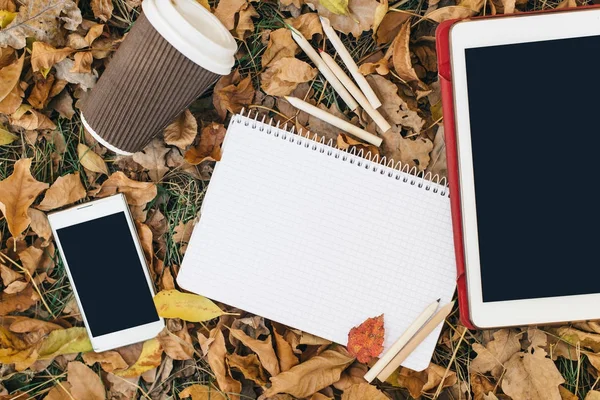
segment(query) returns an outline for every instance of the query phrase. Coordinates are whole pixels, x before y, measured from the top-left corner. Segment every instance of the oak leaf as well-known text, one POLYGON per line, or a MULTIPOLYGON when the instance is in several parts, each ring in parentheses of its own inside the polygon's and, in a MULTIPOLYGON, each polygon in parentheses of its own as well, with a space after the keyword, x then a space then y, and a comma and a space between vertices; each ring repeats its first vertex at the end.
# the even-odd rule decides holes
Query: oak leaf
POLYGON ((228 400, 227 396, 215 389, 209 386, 197 384, 192 385, 187 387, 179 393, 179 397, 183 399, 190 397, 192 398, 189 400, 228 400))
POLYGON ((359 362, 364 363, 368 363, 374 358, 379 356, 383 350, 384 334, 385 334, 384 323, 384 315, 379 315, 381 316, 369 318, 358 326, 351 329, 348 335, 348 351, 351 355, 356 357, 359 362))
POLYGON ((91 0, 91 6, 93 13, 96 18, 101 20, 105 22, 109 20, 112 16, 113 8, 112 0, 91 0))
POLYGON ((558 386, 565 382, 561 374, 552 360, 546 357, 547 354, 543 347, 546 343, 545 335, 537 335, 536 339, 527 350, 513 354, 505 364, 506 371, 503 377, 501 385, 503 392, 514 400, 560 400, 561 398, 558 386))
POLYGON ((99 198, 105 197, 119 193, 123 193, 125 196, 129 205, 136 206, 145 206, 147 203, 155 198, 157 194, 157 188, 155 184, 150 182, 140 182, 129 179, 123 172, 119 171, 109 176, 109 177, 102 185, 100 189, 95 196, 99 198))
POLYGON ((128 367, 128 365, 123 358, 118 352, 114 351, 105 351, 100 353, 92 352, 88 352, 82 355, 82 359, 89 367, 99 362, 103 370, 107 372, 112 372, 116 370, 124 369, 128 367))
POLYGON ((238 113, 244 108, 250 105, 254 98, 255 90, 250 76, 240 80, 240 76, 237 70, 227 76, 223 76, 216 84, 213 93, 213 104, 222 121, 226 117, 227 111, 234 113, 238 113))
POLYGON ((322 26, 317 13, 305 13, 295 18, 289 18, 284 21, 290 25, 301 33, 306 39, 311 40, 315 34, 321 35, 322 37, 323 33, 322 26))
POLYGON ((46 43, 37 41, 39 42, 34 42, 32 46, 31 61, 32 68, 34 72, 42 70, 48 70, 55 64, 63 60, 71 54, 72 54, 74 50, 68 47, 58 49, 46 43))
POLYGON ((389 400, 389 398, 382 392, 374 386, 369 384, 370 383, 364 383, 354 384, 344 391, 342 395, 341 400, 389 400))
POLYGON ((18 83, 23 68, 24 60, 24 54, 21 57, 17 59, 12 63, 0 69, 0 101, 4 100, 13 90, 18 83))
POLYGON ((317 74, 317 70, 306 63, 293 57, 288 57, 280 59, 269 66, 266 71, 261 74, 261 87, 267 95, 278 96, 285 96, 290 94, 300 83, 307 82, 315 78, 317 74))
POLYGON ((50 187, 46 192, 43 200, 37 208, 44 211, 47 211, 62 207, 66 205, 74 203, 85 198, 86 196, 86 191, 81 182, 80 176, 78 172, 65 175, 58 178, 50 187))
POLYGON ((150 370, 159 366, 161 362, 163 350, 158 340, 155 338, 145 341, 143 344, 142 350, 140 355, 136 362, 128 368, 124 370, 114 371, 113 373, 118 376, 126 378, 137 377, 150 370))
POLYGON ((27 0, 19 9, 18 14, 12 22, 0 31, 0 47, 10 46, 18 50, 26 46, 26 38, 33 38, 37 41, 48 43, 54 46, 59 46, 65 41, 61 30, 61 26, 68 30, 76 30, 82 21, 81 13, 75 2, 71 0, 27 0))
MULTIPOLYGON (((216 380, 221 391, 228 394, 230 400, 239 400, 242 387, 241 383, 234 379, 230 376, 226 362, 227 349, 226 349, 224 336, 218 327, 211 330, 208 338, 204 338, 204 345, 200 342, 204 348, 208 347, 207 351, 207 360, 211 369, 215 375, 216 380)), ((199 340, 203 335, 198 334, 199 340)))
POLYGON ((219 307, 210 300, 202 296, 189 293, 183 293, 176 290, 162 290, 154 296, 154 303, 160 317, 167 318, 179 318, 185 321, 194 322, 198 322, 207 321, 220 316, 224 313, 219 307))
POLYGON ((91 171, 104 174, 108 176, 109 174, 108 168, 105 161, 97 154, 93 151, 86 145, 80 142, 77 146, 78 157, 80 162, 82 166, 91 171))
POLYGON ((471 361, 471 371, 483 374, 490 372, 494 377, 499 378, 504 371, 504 364, 517 352, 521 350, 521 346, 518 333, 517 331, 509 329, 501 329, 493 333, 493 339, 485 344, 485 346, 475 342, 472 347, 477 352, 477 356, 471 361))
POLYGON ((189 149, 184 156, 185 160, 190 164, 197 165, 208 159, 215 161, 219 161, 221 156, 221 148, 226 132, 226 130, 222 124, 215 123, 213 122, 202 129, 199 142, 195 147, 189 149))
POLYGON ((277 61, 280 59, 288 57, 294 57, 300 50, 298 46, 292 37, 290 29, 285 28, 280 28, 270 33, 267 47, 261 58, 262 67, 264 68, 277 61))
POLYGON ((261 386, 266 386, 267 382, 266 375, 260 362, 256 354, 250 354, 245 356, 241 356, 237 354, 227 354, 226 358, 230 369, 235 368, 243 374, 245 378, 253 381, 261 386))
POLYGON ((133 154, 133 160, 148 170, 148 175, 153 182, 159 182, 169 170, 169 169, 166 165, 165 155, 171 150, 164 146, 163 141, 157 138, 156 138, 141 151, 133 154))
POLYGON ((240 341, 258 355, 261 363, 267 371, 273 376, 279 375, 280 371, 279 363, 273 347, 270 335, 264 340, 255 339, 249 336, 241 330, 237 329, 230 329, 230 334, 240 341))
POLYGON ((166 144, 176 146, 181 149, 184 149, 192 143, 197 135, 198 129, 197 121, 190 111, 187 109, 182 113, 170 124, 164 129, 164 140, 166 144))
POLYGON ((25 158, 17 161, 14 165, 13 173, 7 178, 0 182, 0 210, 4 216, 8 225, 8 228, 13 237, 18 237, 29 225, 31 221, 27 213, 27 211, 39 194, 47 188, 48 184, 37 181, 30 172, 32 158, 25 158))
POLYGON ((67 381, 71 384, 70 391, 75 399, 98 400, 105 400, 106 398, 105 389, 99 376, 91 369, 84 364, 78 361, 73 361, 68 364, 67 373, 67 381))
POLYGON ((307 397, 328 386, 339 380, 342 373, 355 359, 341 349, 338 351, 330 349, 318 355, 274 377, 270 378, 272 384, 269 388, 265 390, 263 396, 267 398, 279 393, 286 393, 299 398, 307 397))
POLYGON ((381 2, 374 0, 348 0, 348 7, 349 13, 345 14, 337 14, 331 11, 318 0, 307 0, 306 2, 314 7, 318 11, 319 15, 329 19, 333 28, 345 34, 351 34, 355 37, 359 37, 363 32, 375 28, 379 21, 376 21, 377 18, 383 18, 388 7, 388 2, 384 0, 381 2))

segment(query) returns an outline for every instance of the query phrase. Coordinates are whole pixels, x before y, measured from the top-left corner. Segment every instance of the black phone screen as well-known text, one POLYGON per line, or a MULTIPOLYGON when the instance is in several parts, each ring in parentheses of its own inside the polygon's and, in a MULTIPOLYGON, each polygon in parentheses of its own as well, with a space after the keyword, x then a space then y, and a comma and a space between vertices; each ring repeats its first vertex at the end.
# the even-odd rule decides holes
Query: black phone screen
POLYGON ((147 267, 141 264, 124 211, 56 230, 57 234, 75 286, 92 335, 100 336, 160 320, 159 319, 143 269, 147 267))
POLYGON ((598 70, 600 63, 600 36, 586 37, 466 49, 466 61, 478 231, 481 266, 483 301, 487 302, 600 293, 600 270, 597 234, 600 223, 600 209, 595 195, 597 162, 600 137, 598 130, 600 81, 598 70))

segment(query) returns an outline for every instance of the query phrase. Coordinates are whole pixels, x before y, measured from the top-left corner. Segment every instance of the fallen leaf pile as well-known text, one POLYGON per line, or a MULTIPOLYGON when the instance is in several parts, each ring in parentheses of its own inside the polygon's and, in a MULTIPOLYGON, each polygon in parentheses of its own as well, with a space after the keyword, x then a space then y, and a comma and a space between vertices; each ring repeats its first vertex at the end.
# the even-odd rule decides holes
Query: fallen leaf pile
POLYGON ((238 44, 235 69, 172 121, 146 148, 128 157, 115 155, 93 139, 81 124, 77 107, 95 85, 141 10, 141 0, 0 0, 0 364, 0 399, 146 399, 377 400, 415 398, 495 400, 600 399, 600 324, 586 321, 568 326, 517 328, 472 332, 461 326, 455 313, 447 320, 430 366, 422 372, 400 368, 385 382, 368 383, 362 378, 382 352, 385 338, 384 316, 372 317, 352 330, 346 347, 181 290, 175 281, 215 164, 221 157, 221 149, 232 114, 245 109, 282 125, 312 131, 341 148, 399 161, 416 172, 447 176, 445 145, 435 49, 436 24, 448 19, 481 15, 517 13, 532 9, 574 7, 582 4, 572 0, 542 2, 461 0, 389 3, 385 0, 198 0, 234 34, 238 44), (73 293, 56 249, 46 214, 50 212, 122 192, 129 204, 157 294, 154 301, 167 326, 155 339, 101 353, 93 352, 73 293), (383 104, 380 111, 393 127, 381 133, 367 114, 349 110, 291 37, 290 26, 299 31, 314 46, 336 56, 321 27, 319 15, 329 19, 383 104), (297 97, 384 138, 379 149, 294 108, 285 99, 286 94, 297 97))

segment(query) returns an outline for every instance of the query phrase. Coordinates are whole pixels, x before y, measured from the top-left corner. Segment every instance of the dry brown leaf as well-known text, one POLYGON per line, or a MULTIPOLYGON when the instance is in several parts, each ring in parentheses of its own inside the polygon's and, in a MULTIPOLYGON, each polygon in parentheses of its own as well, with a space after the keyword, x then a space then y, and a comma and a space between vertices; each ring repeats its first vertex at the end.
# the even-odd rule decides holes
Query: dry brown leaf
POLYGON ((398 75, 406 82, 419 81, 419 79, 415 70, 412 65, 409 46, 411 21, 407 21, 402 26, 393 44, 393 54, 392 59, 394 67, 398 75))
POLYGON ((220 151, 226 132, 226 130, 222 124, 215 123, 213 122, 202 129, 199 142, 197 146, 190 149, 185 153, 185 160, 192 165, 198 165, 207 158, 211 158, 212 160, 219 161, 221 153, 220 151))
POLYGON ((91 0, 91 5, 93 13, 96 18, 101 20, 104 22, 108 21, 112 17, 113 7, 112 0, 91 0))
POLYGON ((215 86, 213 94, 213 104, 222 120, 225 118, 227 111, 234 113, 239 113, 245 107, 251 104, 253 100, 255 91, 253 86, 251 77, 249 76, 240 81, 237 70, 228 76, 222 77, 215 86))
POLYGON ((447 6, 435 10, 425 15, 424 18, 440 23, 452 19, 462 19, 470 17, 476 14, 471 8, 459 6, 447 6))
POLYGON ((52 388, 48 393, 44 400, 73 400, 73 396, 70 393, 71 384, 65 381, 64 381, 52 388))
POLYGON ((419 134, 425 123, 416 111, 411 110, 409 106, 398 94, 398 87, 390 81, 378 75, 370 75, 366 78, 377 95, 384 105, 379 110, 386 118, 391 123, 401 125, 412 130, 413 132, 419 134))
POLYGON ((214 14, 223 24, 230 31, 234 29, 235 25, 236 14, 239 13, 242 8, 247 5, 246 0, 223 0, 218 3, 217 7, 214 12, 214 14))
MULTIPOLYGON (((571 392, 563 386, 559 386, 559 391, 561 398, 561 400, 579 400, 579 396, 576 395, 571 392)), ((600 397, 597 399, 600 400, 600 397)))
MULTIPOLYGON (((50 101, 49 107, 53 109, 59 113, 61 117, 71 120, 75 113, 73 106, 73 99, 69 93, 66 89, 50 101)), ((62 151, 57 148, 60 154, 64 154, 66 147, 62 151)))
POLYGON ((19 252, 19 257, 23 267, 32 275, 36 270, 40 264, 43 256, 43 250, 40 249, 33 246, 30 246, 24 250, 19 252))
POLYGON ((386 44, 391 42, 397 37, 398 33, 403 25, 411 16, 409 13, 399 12, 388 12, 384 17, 376 33, 376 41, 378 45, 386 44))
MULTIPOLYGON (((9 115, 15 113, 22 104, 23 98, 25 93, 21 85, 17 83, 4 99, 0 101, 0 113, 8 114, 9 115)), ((0 91, 2 86, 0 85, 0 91)), ((24 86, 26 87, 26 83, 24 86)))
POLYGON ((375 387, 366 382, 364 383, 354 384, 344 391, 342 395, 341 400, 390 400, 385 394, 375 387))
POLYGON ((386 59, 382 59, 376 62, 371 62, 363 63, 359 68, 359 72, 364 75, 369 75, 375 73, 381 75, 385 75, 390 74, 389 63, 386 59))
POLYGON ((116 370, 120 370, 128 367, 128 365, 123 358, 118 352, 114 351, 106 351, 101 353, 91 352, 82 354, 83 361, 89 366, 93 366, 95 363, 99 363, 104 371, 108 372, 112 372, 116 370))
POLYGON ((244 345, 256 353, 265 369, 273 376, 279 375, 280 371, 278 359, 275 353, 270 335, 264 340, 255 339, 249 336, 240 329, 230 329, 230 335, 241 341, 244 345))
POLYGON ((87 51, 85 52, 77 52, 74 57, 74 64, 70 72, 84 74, 92 72, 91 66, 93 61, 92 51, 87 51))
POLYGON ((547 353, 543 348, 546 344, 546 339, 545 335, 537 335, 534 341, 530 336, 529 338, 532 343, 527 351, 514 353, 511 357, 505 364, 506 371, 503 377, 501 385, 502 391, 514 400, 560 400, 561 396, 558 387, 565 381, 554 363, 551 359, 546 357, 547 353))
POLYGON ((475 342, 472 347, 477 353, 477 357, 475 357, 471 363, 471 370, 478 373, 483 374, 491 372, 494 377, 499 378, 504 371, 504 364, 517 352, 521 350, 519 336, 517 331, 508 329, 502 329, 493 333, 493 339, 484 345, 475 342))
POLYGON ((232 378, 229 374, 226 364, 226 359, 227 349, 226 351, 224 336, 218 327, 212 329, 210 333, 209 341, 212 340, 208 348, 207 355, 207 360, 214 374, 219 387, 223 392, 228 393, 231 400, 239 400, 242 387, 241 383, 232 378))
POLYGON ((172 238, 175 243, 189 243, 194 226, 197 220, 193 219, 184 223, 181 220, 178 224, 174 229, 174 233, 172 238))
POLYGON ((34 72, 42 70, 48 70, 57 63, 63 60, 68 56, 73 53, 74 49, 67 47, 58 49, 46 43, 37 41, 32 44, 31 65, 34 72))
POLYGON ((307 82, 315 78, 317 74, 317 70, 306 63, 295 58, 290 57, 282 58, 270 65, 268 69, 261 74, 261 87, 267 95, 278 96, 285 96, 290 94, 300 83, 307 82))
POLYGON ((188 109, 187 109, 182 113, 170 124, 164 129, 164 140, 166 144, 176 146, 181 149, 184 149, 192 143, 197 135, 198 127, 196 119, 188 109))
POLYGON ((430 154, 431 161, 427 167, 426 172, 430 173, 435 176, 438 175, 440 179, 447 176, 447 169, 446 148, 444 134, 444 130, 443 126, 440 126, 437 131, 436 135, 433 142, 433 148, 430 154))
POLYGON ((52 231, 45 213, 33 208, 28 208, 27 213, 31 221, 30 224, 32 230, 40 237, 48 241, 52 236, 52 231))
POLYGON ((580 330, 566 326, 555 328, 549 330, 554 333, 563 341, 575 346, 579 344, 583 348, 587 348, 591 350, 596 353, 600 352, 600 334, 594 333, 584 332, 580 330))
POLYGON ((301 398, 307 397, 339 380, 342 372, 355 360, 344 350, 340 348, 340 352, 333 350, 327 350, 303 363, 293 367, 289 371, 283 372, 276 376, 270 378, 272 385, 264 393, 263 397, 268 397, 280 393, 287 393, 293 396, 301 398))
POLYGON ((63 329, 63 327, 57 324, 51 322, 25 317, 13 317, 16 319, 9 325, 9 331, 17 333, 22 333, 37 332, 45 335, 52 331, 57 330, 63 329))
POLYGON ((100 190, 95 196, 99 198, 106 197, 118 193, 123 193, 125 196, 129 205, 136 206, 145 206, 147 203, 155 198, 157 194, 157 188, 155 184, 150 182, 140 182, 129 179, 123 172, 119 171, 109 176, 109 177, 102 185, 100 190))
POLYGON ((166 327, 157 337, 157 338, 167 355, 175 360, 188 360, 193 358, 194 352, 191 338, 185 325, 182 329, 176 332, 170 332, 166 327))
POLYGON ((350 12, 348 15, 339 15, 330 11, 317 0, 307 0, 306 2, 314 6, 320 15, 329 19, 333 28, 336 30, 346 34, 351 34, 355 37, 359 37, 363 31, 367 31, 376 27, 383 17, 388 7, 388 2, 384 0, 381 3, 374 0, 349 0, 348 4, 348 8, 350 12))
POLYGON ((20 49, 26 46, 26 38, 33 38, 37 41, 45 42, 53 46, 61 46, 64 42, 64 36, 61 26, 68 30, 76 30, 82 21, 81 13, 75 2, 68 0, 30 0, 26 6, 21 6, 15 19, 0 32, 0 47, 10 46, 16 49, 20 49))
POLYGON ((19 272, 15 271, 1 263, 0 264, 0 277, 4 286, 8 286, 9 285, 13 282, 17 280, 22 278, 22 276, 19 272))
POLYGON ((16 294, 0 294, 0 316, 4 316, 10 313, 15 312, 23 312, 27 310, 32 306, 39 300, 39 296, 37 294, 31 286, 16 294))
POLYGON ((24 230, 28 227, 31 221, 26 211, 36 199, 38 195, 48 187, 48 184, 37 181, 30 172, 32 158, 25 158, 17 161, 14 165, 13 173, 7 178, 0 182, 0 210, 4 216, 8 225, 8 228, 13 237, 19 237, 24 230))
POLYGON ((197 384, 192 385, 187 387, 178 394, 181 399, 191 397, 191 400, 228 400, 228 397, 221 392, 209 386, 197 384))
POLYGON ((485 0, 462 0, 456 5, 463 7, 469 8, 475 12, 475 13, 479 13, 481 11, 485 4, 485 0))
POLYGON ((489 379, 482 375, 475 373, 471 373, 470 378, 471 387, 473 394, 473 400, 483 400, 485 395, 487 395, 495 390, 495 386, 489 379))
MULTIPOLYGON (((33 109, 28 105, 21 105, 13 115, 9 119, 10 125, 20 127, 28 131, 47 129, 54 130, 56 126, 47 116, 33 109)), ((30 142, 35 143, 32 139, 30 142)), ((33 132, 37 136, 37 132, 33 132)))
POLYGON ((104 24, 94 24, 93 26, 89 28, 88 32, 86 34, 84 39, 88 46, 91 46, 94 41, 99 37, 102 35, 104 28, 104 24))
POLYGON ((94 70, 90 73, 80 73, 71 71, 74 69, 75 62, 69 58, 67 58, 54 65, 56 78, 67 81, 67 82, 79 85, 81 89, 86 90, 90 89, 95 85, 97 78, 97 74, 94 70))
POLYGON ((355 362, 342 373, 340 380, 334 383, 333 387, 339 390, 345 391, 350 387, 356 384, 364 383, 365 381, 364 377, 368 370, 368 366, 359 362, 355 362))
POLYGON ((150 178, 154 182, 159 182, 169 170, 169 169, 166 165, 165 155, 171 150, 164 146, 163 140, 156 138, 141 151, 133 154, 133 160, 146 169, 150 178))
POLYGON ((323 35, 322 26, 317 13, 306 13, 294 18, 289 18, 284 21, 293 27, 301 33, 306 39, 311 40, 315 34, 323 35))
POLYGON ((446 375, 446 368, 432 363, 424 371, 415 371, 405 368, 401 368, 398 374, 397 381, 398 386, 408 389, 411 395, 416 398, 429 391, 435 391, 441 383, 443 387, 449 387, 453 385, 457 382, 457 377, 455 371, 449 371, 446 375))
POLYGON ((0 69, 0 101, 4 100, 13 90, 18 83, 23 68, 24 60, 24 54, 21 57, 17 59, 12 63, 0 69))
POLYGON ((97 154, 93 151, 86 145, 80 142, 77 146, 79 161, 83 167, 90 171, 104 174, 108 176, 109 174, 108 168, 105 161, 97 154))
POLYGON ((92 370, 83 363, 77 361, 73 361, 68 364, 68 369, 67 380, 71 386, 70 391, 74 398, 78 399, 95 400, 105 400, 106 398, 105 390, 99 376, 92 370))
POLYGON ((76 202, 85 198, 87 194, 85 189, 81 183, 79 172, 77 172, 59 177, 46 192, 43 200, 37 208, 44 211, 47 211, 62 207, 76 202))
POLYGON ((290 57, 294 57, 300 50, 298 46, 291 36, 291 31, 287 28, 280 28, 270 33, 269 40, 265 51, 262 56, 261 61, 263 68, 265 68, 271 64, 283 58, 290 57))
POLYGON ((590 390, 586 395, 585 399, 583 400, 600 400, 600 391, 590 390))
POLYGON ((238 23, 235 29, 236 37, 242 40, 244 40, 247 35, 248 34, 254 31, 254 24, 252 18, 254 17, 258 17, 259 15, 254 8, 249 2, 248 4, 242 7, 239 13, 239 18, 238 23))
POLYGON ((18 293, 25 289, 29 284, 28 282, 22 281, 14 281, 3 290, 4 293, 9 294, 13 294, 18 293))
POLYGON ((290 344, 284 339, 284 337, 274 330, 273 332, 276 344, 276 351, 279 361, 280 368, 281 372, 284 372, 299 364, 299 360, 294 353, 292 348, 290 344))
POLYGON ((55 79, 53 75, 49 75, 45 78, 40 74, 34 74, 34 81, 35 83, 31 92, 27 100, 33 107, 40 110, 46 107, 50 99, 50 95, 55 79))
POLYGON ((403 168, 405 165, 410 170, 414 169, 420 172, 426 169, 430 160, 429 154, 433 148, 433 144, 429 139, 418 137, 414 139, 402 137, 399 131, 398 126, 394 126, 393 129, 382 134, 383 140, 383 144, 381 148, 383 154, 387 160, 391 159, 402 164, 403 168))
POLYGON ((256 354, 250 354, 245 356, 241 356, 237 354, 227 354, 226 358, 230 369, 235 368, 239 370, 243 374, 245 378, 253 381, 261 386, 265 386, 267 383, 267 378, 262 366, 256 354))

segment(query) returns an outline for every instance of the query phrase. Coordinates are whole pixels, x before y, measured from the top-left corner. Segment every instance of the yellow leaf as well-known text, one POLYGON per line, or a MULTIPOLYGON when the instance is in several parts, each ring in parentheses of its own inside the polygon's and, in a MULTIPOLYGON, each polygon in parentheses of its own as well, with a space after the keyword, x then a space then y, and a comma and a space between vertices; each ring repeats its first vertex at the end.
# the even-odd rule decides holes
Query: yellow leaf
POLYGON ((154 338, 144 342, 140 356, 135 363, 128 368, 124 370, 114 372, 115 375, 126 378, 136 377, 141 375, 145 372, 155 368, 160 365, 162 356, 163 350, 158 340, 154 338))
POLYGON ((223 314, 222 310, 210 300, 202 296, 187 293, 183 293, 176 290, 163 290, 154 297, 154 302, 159 315, 164 318, 179 318, 191 322, 198 322, 207 321, 217 317, 223 314))
POLYGON ((78 154, 79 160, 82 166, 91 171, 104 174, 109 175, 108 169, 105 162, 99 155, 94 152, 86 145, 80 142, 77 147, 78 154))
POLYGON ((60 355, 87 352, 93 349, 85 328, 79 327, 74 327, 68 329, 52 331, 42 342, 38 350, 39 359, 42 360, 52 359, 60 355))
POLYGON ((60 49, 57 49, 47 43, 39 42, 34 42, 32 46, 31 63, 33 71, 38 71, 42 70, 47 73, 53 65, 63 60, 73 52, 74 50, 68 47, 60 49))
POLYGON ((191 400, 226 400, 228 399, 224 394, 213 388, 205 385, 195 384, 185 388, 185 389, 178 394, 181 399, 191 397, 191 400))
POLYGON ((0 125, 0 145, 6 145, 11 143, 17 139, 19 137, 10 132, 2 125, 0 125))
POLYGON ((0 210, 4 216, 8 225, 9 230, 14 237, 18 237, 29 225, 31 220, 27 214, 28 209, 40 193, 48 187, 48 184, 37 181, 30 173, 31 158, 19 159, 15 164, 13 173, 7 178, 0 182, 0 210))
POLYGON ((0 29, 4 28, 11 23, 14 18, 15 18, 17 14, 18 13, 5 10, 0 10, 0 29))
POLYGON ((331 12, 338 15, 348 15, 349 13, 348 4, 348 0, 319 0, 319 3, 331 12))

